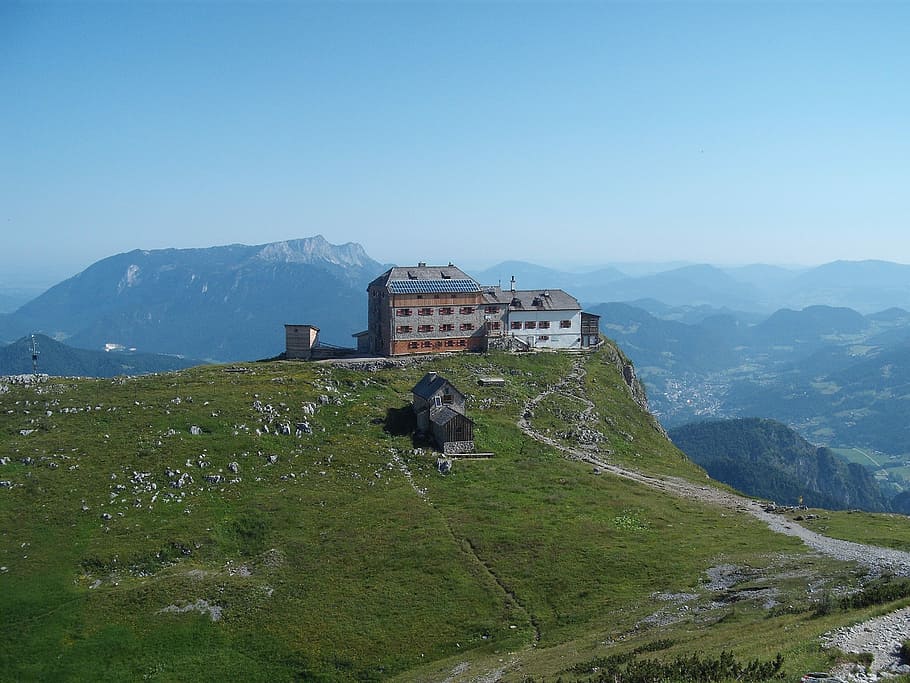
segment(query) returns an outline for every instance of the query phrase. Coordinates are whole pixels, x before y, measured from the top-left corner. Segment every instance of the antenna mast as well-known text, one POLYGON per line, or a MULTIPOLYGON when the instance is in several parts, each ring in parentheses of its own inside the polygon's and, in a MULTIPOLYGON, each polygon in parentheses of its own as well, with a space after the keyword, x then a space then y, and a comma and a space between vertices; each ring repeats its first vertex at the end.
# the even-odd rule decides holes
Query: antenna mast
POLYGON ((35 335, 31 335, 31 349, 32 355, 33 373, 36 379, 39 373, 38 370, 38 360, 39 354, 37 342, 35 335))

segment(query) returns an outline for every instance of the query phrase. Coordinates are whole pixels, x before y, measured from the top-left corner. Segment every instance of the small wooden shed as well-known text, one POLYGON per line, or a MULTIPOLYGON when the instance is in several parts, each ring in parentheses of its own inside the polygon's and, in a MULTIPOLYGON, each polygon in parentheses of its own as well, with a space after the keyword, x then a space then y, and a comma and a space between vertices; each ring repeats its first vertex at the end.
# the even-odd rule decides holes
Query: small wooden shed
POLYGON ((447 454, 472 453, 475 449, 473 438, 473 421, 465 415, 465 396, 449 381, 435 372, 429 372, 412 388, 413 400, 412 406, 416 416, 418 431, 432 436, 438 447, 447 454))

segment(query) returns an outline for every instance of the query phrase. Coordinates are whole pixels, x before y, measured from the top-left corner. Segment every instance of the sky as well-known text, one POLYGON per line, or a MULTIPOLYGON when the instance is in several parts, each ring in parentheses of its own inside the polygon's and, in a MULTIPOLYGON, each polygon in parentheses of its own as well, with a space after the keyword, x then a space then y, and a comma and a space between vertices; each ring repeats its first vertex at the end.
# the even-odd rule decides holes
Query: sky
POLYGON ((52 270, 69 277, 106 256, 130 250, 263 243, 322 234, 332 243, 358 242, 379 262, 452 262, 477 268, 512 259, 562 267, 631 262, 818 264, 838 259, 910 261, 910 2, 165 2, 6 2, 0 8, 0 278, 52 270))

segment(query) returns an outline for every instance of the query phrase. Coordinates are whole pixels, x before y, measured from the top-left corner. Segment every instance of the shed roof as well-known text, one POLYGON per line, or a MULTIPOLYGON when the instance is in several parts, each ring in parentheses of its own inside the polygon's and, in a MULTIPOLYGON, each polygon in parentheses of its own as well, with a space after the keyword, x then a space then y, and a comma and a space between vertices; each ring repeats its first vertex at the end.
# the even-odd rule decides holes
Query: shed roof
POLYGON ((430 415, 430 421, 441 426, 448 424, 452 420, 460 417, 473 425, 473 421, 465 415, 454 410, 448 406, 444 406, 430 415))
POLYGON ((455 391, 461 394, 448 380, 434 372, 427 372, 424 376, 412 389, 413 394, 425 399, 429 399, 447 384, 452 387, 455 391))

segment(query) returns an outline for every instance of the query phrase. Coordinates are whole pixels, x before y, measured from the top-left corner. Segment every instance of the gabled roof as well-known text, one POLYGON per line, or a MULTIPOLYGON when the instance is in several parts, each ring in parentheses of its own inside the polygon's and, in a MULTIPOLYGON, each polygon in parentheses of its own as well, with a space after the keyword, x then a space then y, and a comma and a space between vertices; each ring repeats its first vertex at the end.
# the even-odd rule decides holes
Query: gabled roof
POLYGON ((371 282, 369 288, 376 286, 385 288, 393 294, 463 292, 480 292, 480 286, 476 281, 454 265, 438 266, 427 266, 422 264, 417 266, 393 267, 371 282))
POLYGON ((538 290, 517 290, 513 291, 503 290, 499 287, 483 287, 484 300, 491 304, 507 304, 512 311, 557 310, 580 311, 581 307, 576 298, 560 289, 538 290))
POLYGON ((454 410, 448 406, 444 406, 430 415, 430 421, 441 426, 445 425, 452 420, 460 417, 472 424, 474 424, 473 420, 472 420, 465 415, 454 410))
POLYGON ((429 372, 412 388, 412 394, 428 400, 447 384, 459 395, 464 396, 448 380, 434 372, 429 372))

